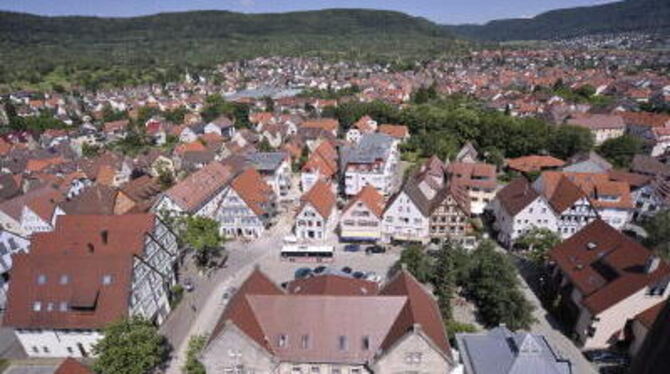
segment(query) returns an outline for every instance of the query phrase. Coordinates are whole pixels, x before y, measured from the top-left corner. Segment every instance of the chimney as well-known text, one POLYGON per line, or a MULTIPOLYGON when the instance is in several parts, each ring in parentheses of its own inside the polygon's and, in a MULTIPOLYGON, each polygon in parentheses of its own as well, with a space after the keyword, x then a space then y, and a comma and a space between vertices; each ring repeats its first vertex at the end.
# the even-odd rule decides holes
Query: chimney
POLYGON ((103 244, 106 245, 108 242, 108 230, 104 230, 102 231, 101 232, 101 239, 103 244))
POLYGON ((645 266, 645 273, 650 274, 657 270, 660 265, 661 259, 656 255, 651 255, 647 260, 645 266))

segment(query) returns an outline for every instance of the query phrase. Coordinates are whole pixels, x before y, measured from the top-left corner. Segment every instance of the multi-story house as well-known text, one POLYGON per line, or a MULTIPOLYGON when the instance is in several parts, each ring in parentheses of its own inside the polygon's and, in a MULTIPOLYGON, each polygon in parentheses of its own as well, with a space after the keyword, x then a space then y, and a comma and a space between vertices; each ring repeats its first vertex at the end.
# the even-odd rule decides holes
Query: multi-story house
POLYGON ((12 258, 19 253, 27 253, 30 246, 30 240, 17 234, 4 230, 0 230, 0 308, 5 310, 8 286, 9 273, 13 263, 12 258))
POLYGON ((339 157, 335 145, 330 141, 326 140, 319 144, 310 155, 308 159, 303 166, 301 170, 301 188, 303 192, 307 192, 313 187, 316 182, 321 181, 328 183, 332 183, 338 172, 338 163, 339 157))
POLYGON ((52 231, 57 217, 66 213, 59 207, 59 203, 65 201, 65 196, 60 190, 49 185, 34 189, 24 194, 7 201, 0 203, 0 228, 14 232, 22 236, 27 237, 37 232, 45 232, 52 231))
POLYGON ((525 332, 512 332, 503 325, 482 333, 456 333, 456 339, 459 349, 464 374, 485 374, 489 373, 508 374, 521 373, 570 374, 574 372, 572 363, 552 347, 544 336, 525 332))
POLYGON ((54 232, 34 234, 31 240, 31 251, 15 255, 3 325, 12 327, 25 352, 32 357, 84 357, 92 354, 92 348, 102 337, 102 328, 126 316, 141 316, 158 324, 162 323, 170 311, 169 290, 175 283, 175 264, 178 257, 178 248, 175 234, 153 214, 131 214, 127 215, 67 215, 59 217, 54 232))
POLYGON ((291 180, 292 176, 290 155, 284 152, 258 152, 247 155, 247 159, 261 175, 266 182, 271 186, 276 196, 280 198, 285 196, 289 193, 291 186, 291 180))
POLYGON ((272 218, 276 213, 276 196, 271 186, 265 182, 261 175, 254 168, 248 168, 234 179, 224 191, 216 209, 215 218, 220 224, 221 235, 227 237, 259 238, 270 224, 272 218))
POLYGON ((196 215, 211 218, 215 218, 216 211, 221 201, 223 194, 234 176, 233 168, 214 161, 192 174, 169 189, 158 199, 154 206, 153 211, 162 214, 185 214, 196 215))
POLYGON ((667 209, 670 205, 670 181, 662 177, 656 177, 647 184, 631 193, 635 206, 635 212, 633 218, 639 221, 652 217, 662 210, 667 209))
POLYGON ((356 122, 352 126, 346 133, 346 140, 351 143, 358 143, 362 135, 365 134, 374 133, 377 129, 378 123, 372 119, 368 115, 362 117, 356 122))
POLYGON ((382 222, 384 207, 384 198, 374 187, 367 185, 354 197, 349 200, 342 210, 339 222, 340 236, 340 240, 351 241, 376 241, 381 239, 382 222))
POLYGON ((566 314, 573 322, 573 330, 581 347, 585 350, 607 348, 624 340, 627 324, 642 312, 666 300, 670 294, 670 266, 636 241, 626 236, 601 220, 596 220, 568 239, 549 251, 550 264, 554 267, 552 279, 566 314))
POLYGON ((555 172, 544 172, 536 183, 542 184, 544 188, 555 191, 562 178, 566 178, 580 189, 588 199, 591 205, 596 211, 601 219, 620 231, 630 220, 633 212, 634 206, 630 191, 630 187, 627 182, 611 180, 608 174, 600 173, 577 173, 555 172))
POLYGON ((429 226, 430 228, 430 236, 433 241, 442 242, 449 239, 461 243, 472 230, 470 208, 470 199, 466 189, 456 181, 452 181, 442 188, 432 200, 429 226))
POLYGON ((228 303, 201 355, 201 360, 208 372, 307 373, 361 374, 366 373, 451 373, 455 365, 442 319, 435 299, 408 271, 402 270, 378 290, 377 283, 332 275, 322 275, 299 281, 294 287, 290 282, 286 289, 281 288, 257 268, 247 279, 228 303))
POLYGON ((600 145, 607 140, 616 138, 624 135, 626 128, 625 122, 622 117, 617 115, 595 114, 578 114, 567 120, 567 124, 586 128, 590 130, 595 140, 595 145, 600 145))
POLYGON ((497 187, 496 172, 495 166, 483 163, 477 163, 453 162, 446 166, 447 174, 449 179, 457 182, 466 188, 470 197, 470 212, 475 215, 482 214, 495 197, 497 187))
POLYGON ((621 114, 626 124, 626 129, 629 134, 638 137, 644 142, 645 148, 652 157, 656 157, 664 154, 670 147, 670 116, 662 114, 658 114, 646 112, 623 112, 621 114))
POLYGON ((295 235, 300 240, 322 240, 326 239, 328 234, 333 231, 336 220, 335 208, 336 198, 329 184, 319 181, 305 194, 301 198, 301 204, 297 212, 295 220, 295 235))
POLYGON ((558 232, 558 218, 552 207, 544 196, 536 191, 525 177, 521 177, 514 180, 499 191, 492 205, 494 215, 496 220, 494 226, 498 233, 497 240, 510 249, 516 240, 534 227, 549 229, 554 232, 558 232))
POLYGON ((369 184, 376 188, 382 195, 387 196, 392 193, 393 183, 399 160, 398 140, 384 134, 364 134, 357 145, 341 147, 340 152, 341 170, 344 177, 344 191, 346 195, 351 196, 356 195, 365 185, 369 184))
POLYGON ((431 200, 422 193, 420 180, 415 178, 410 178, 404 185, 401 190, 390 199, 383 214, 382 237, 382 242, 403 241, 426 243, 430 241, 430 224, 431 200))

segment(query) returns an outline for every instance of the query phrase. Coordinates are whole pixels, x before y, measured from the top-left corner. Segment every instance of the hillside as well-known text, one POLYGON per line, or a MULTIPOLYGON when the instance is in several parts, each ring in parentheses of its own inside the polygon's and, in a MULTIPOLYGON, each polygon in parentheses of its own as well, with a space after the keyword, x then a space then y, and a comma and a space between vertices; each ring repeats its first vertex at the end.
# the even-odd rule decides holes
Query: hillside
POLYGON ((635 31, 653 33, 670 34, 670 0, 626 0, 618 2, 594 6, 573 8, 550 11, 528 19, 518 19, 496 20, 483 25, 470 25, 446 26, 447 30, 465 38, 494 41, 525 40, 546 40, 568 38, 594 34, 630 32, 635 31))
POLYGON ((217 62, 268 55, 305 55, 334 56, 365 59, 392 59, 397 57, 431 55, 445 52, 454 46, 454 40, 444 28, 426 20, 397 12, 347 9, 273 14, 245 14, 222 11, 205 11, 161 14, 134 18, 58 17, 45 17, 0 11, 0 83, 19 82, 37 83, 49 75, 78 74, 83 70, 94 71, 107 69, 135 71, 159 66, 167 68, 178 66, 210 66, 217 62))

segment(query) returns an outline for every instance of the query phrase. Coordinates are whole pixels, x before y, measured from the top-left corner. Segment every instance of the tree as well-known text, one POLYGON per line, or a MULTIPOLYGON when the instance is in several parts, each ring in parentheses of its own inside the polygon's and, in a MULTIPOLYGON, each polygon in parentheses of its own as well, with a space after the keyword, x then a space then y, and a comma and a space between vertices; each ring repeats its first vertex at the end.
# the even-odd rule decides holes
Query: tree
POLYGON ((436 263, 432 274, 433 278, 434 292, 438 299, 438 304, 444 321, 450 321, 452 318, 452 307, 451 303, 456 287, 456 269, 455 250, 454 245, 448 241, 442 247, 438 254, 436 263))
POLYGON ((201 362, 197 358, 198 355, 202 350, 206 344, 207 340, 205 336, 197 335, 190 338, 188 346, 186 362, 182 369, 184 374, 206 374, 205 368, 201 362))
POLYGON ((258 151, 261 152, 273 152, 274 150, 267 138, 263 137, 261 141, 258 145, 258 151))
POLYGON ((412 244, 402 250, 398 263, 405 265, 407 270, 411 273, 421 282, 425 282, 431 279, 431 266, 428 258, 420 245, 412 244))
POLYGON ((268 112, 274 112, 275 108, 275 103, 271 96, 265 96, 263 99, 265 106, 265 110, 268 112))
POLYGON ((599 147, 598 152, 612 163, 615 167, 622 168, 628 168, 634 156, 642 151, 643 143, 639 138, 628 135, 623 135, 623 136, 607 140, 599 147))
POLYGON ((553 248, 561 242, 560 236, 554 232, 546 228, 533 227, 533 228, 522 235, 516 242, 517 245, 529 252, 529 257, 538 264, 544 264, 547 259, 546 257, 549 250, 553 248))
POLYGON ((649 248, 656 251, 658 254, 666 259, 670 260, 670 209, 665 209, 643 223, 643 226, 648 235, 643 244, 649 248))
POLYGON ((121 320, 110 325, 103 330, 104 337, 93 347, 93 351, 97 358, 94 364, 95 372, 101 374, 146 374, 164 362, 168 355, 168 348, 165 338, 159 334, 157 328, 149 321, 140 317, 132 317, 121 320))
POLYGON ((567 159, 576 154, 589 151, 593 148, 594 142, 593 136, 588 129, 576 126, 566 125, 561 125, 555 132, 549 145, 549 151, 555 156, 562 159, 567 159))
POLYGON ((534 320, 532 315, 533 307, 525 298, 520 289, 516 271, 509 259, 503 254, 495 251, 495 244, 487 240, 481 243, 479 247, 472 253, 472 262, 467 283, 465 285, 467 293, 474 301, 478 308, 479 314, 483 322, 488 326, 492 327, 504 323, 512 330, 529 328, 534 320))
POLYGON ((213 257, 220 255, 222 239, 219 233, 219 225, 217 221, 209 218, 197 216, 186 216, 182 225, 183 229, 181 235, 182 240, 195 251, 195 257, 197 265, 203 267, 208 265, 213 257))
POLYGON ((82 155, 83 157, 92 158, 98 155, 101 151, 101 147, 98 145, 93 145, 87 142, 82 144, 82 155))

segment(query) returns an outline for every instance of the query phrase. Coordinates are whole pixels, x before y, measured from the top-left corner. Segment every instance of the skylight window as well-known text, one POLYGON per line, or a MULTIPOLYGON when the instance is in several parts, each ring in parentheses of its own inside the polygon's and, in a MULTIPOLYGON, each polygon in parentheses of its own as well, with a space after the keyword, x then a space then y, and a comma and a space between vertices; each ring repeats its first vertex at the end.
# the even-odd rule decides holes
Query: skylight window
POLYGON ((37 278, 37 281, 38 285, 42 285, 46 284, 47 278, 47 276, 43 274, 39 274, 37 278))
POLYGON ((39 301, 35 301, 33 305, 33 311, 37 312, 41 311, 42 307, 42 303, 39 301))
POLYGON ((102 277, 102 284, 105 285, 110 285, 112 282, 112 275, 107 274, 102 277))
POLYGON ((65 274, 61 275, 59 283, 62 285, 67 285, 69 282, 69 276, 70 275, 65 274))

